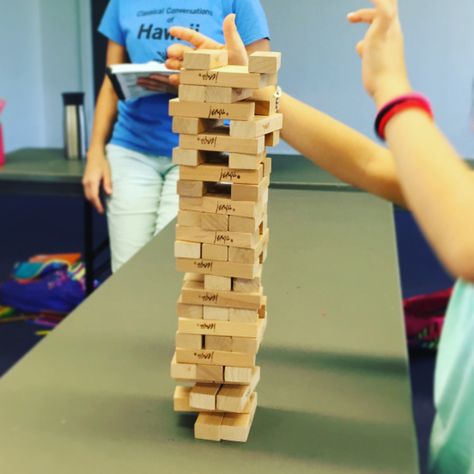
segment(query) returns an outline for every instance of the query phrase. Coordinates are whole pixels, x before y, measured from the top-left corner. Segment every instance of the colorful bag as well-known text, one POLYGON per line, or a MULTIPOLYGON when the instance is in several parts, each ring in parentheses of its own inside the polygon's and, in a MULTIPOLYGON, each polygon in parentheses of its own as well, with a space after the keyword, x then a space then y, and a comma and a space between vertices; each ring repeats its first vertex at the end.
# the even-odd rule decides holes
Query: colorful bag
POLYGON ((46 313, 67 314, 83 301, 85 297, 85 268, 80 259, 80 254, 63 254, 59 255, 39 255, 31 258, 27 261, 15 264, 10 279, 0 285, 0 304, 12 307, 21 312, 37 314, 46 313))

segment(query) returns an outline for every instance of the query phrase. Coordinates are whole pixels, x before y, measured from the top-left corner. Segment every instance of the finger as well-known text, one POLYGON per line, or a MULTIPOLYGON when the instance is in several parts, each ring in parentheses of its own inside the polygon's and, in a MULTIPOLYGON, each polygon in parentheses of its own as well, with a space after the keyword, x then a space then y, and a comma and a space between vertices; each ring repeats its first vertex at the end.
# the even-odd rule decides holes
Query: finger
MULTIPOLYGON (((137 81, 137 85, 152 91, 162 91, 163 89, 163 82, 158 80, 142 78, 137 81)), ((166 80, 165 84, 168 85, 169 81, 166 80)))
POLYGON ((182 60, 178 59, 170 58, 166 60, 165 64, 168 69, 175 70, 180 70, 182 67, 182 60))
POLYGON ((103 186, 104 190, 107 195, 112 195, 112 182, 110 170, 107 165, 107 168, 104 173, 103 182, 103 186))
POLYGON ((364 41, 362 40, 357 43, 356 48, 357 54, 361 57, 363 56, 364 50, 364 41))
POLYGON ((221 46, 216 42, 211 40, 204 35, 189 28, 179 27, 171 27, 169 31, 172 36, 176 38, 187 42, 191 44, 196 48, 202 47, 205 43, 209 43, 209 47, 212 47, 212 43, 214 43, 218 46, 221 46))
POLYGON ((98 182, 88 182, 85 186, 85 191, 86 199, 91 202, 91 203, 96 209, 99 213, 103 214, 104 210, 98 194, 99 186, 98 182))
POLYGON ((243 42, 237 29, 236 22, 236 14, 230 14, 225 18, 223 26, 223 31, 225 39, 226 47, 229 52, 229 55, 233 58, 232 62, 241 63, 248 63, 248 57, 245 46, 243 42))
POLYGON ((176 87, 180 85, 180 78, 179 74, 174 74, 169 76, 169 81, 171 85, 176 87))
POLYGON ((397 0, 371 0, 375 6, 378 18, 379 18, 381 23, 385 26, 387 26, 397 18, 398 14, 397 0))
POLYGON ((362 9, 357 11, 349 13, 347 16, 348 20, 352 23, 372 23, 374 19, 376 14, 376 10, 374 9, 362 9))
POLYGON ((150 76, 150 79, 159 83, 168 85, 169 83, 169 76, 166 76, 158 74, 155 74, 150 76))
POLYGON ((183 59, 184 55, 185 52, 194 50, 191 47, 180 43, 174 43, 174 44, 167 48, 167 54, 168 58, 177 59, 183 59))

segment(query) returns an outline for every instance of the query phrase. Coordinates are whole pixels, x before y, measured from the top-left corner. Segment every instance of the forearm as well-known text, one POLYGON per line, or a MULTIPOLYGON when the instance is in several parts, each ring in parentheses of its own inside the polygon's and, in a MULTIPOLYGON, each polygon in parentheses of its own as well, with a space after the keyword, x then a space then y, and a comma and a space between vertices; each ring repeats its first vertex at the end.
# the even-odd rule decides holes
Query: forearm
POLYGON ((394 161, 389 151, 375 143, 363 135, 323 113, 283 93, 281 100, 281 111, 284 116, 284 124, 282 132, 283 139, 305 156, 322 168, 344 181, 402 206, 406 205, 398 180, 394 161))
POLYGON ((89 150, 103 150, 110 137, 117 115, 117 109, 118 99, 108 78, 105 78, 99 93, 95 111, 90 147, 89 150))
POLYGON ((469 169, 443 135, 424 112, 412 109, 395 116, 386 127, 387 140, 395 158, 404 194, 422 229, 441 260, 449 271, 455 276, 474 281, 474 178, 469 169))

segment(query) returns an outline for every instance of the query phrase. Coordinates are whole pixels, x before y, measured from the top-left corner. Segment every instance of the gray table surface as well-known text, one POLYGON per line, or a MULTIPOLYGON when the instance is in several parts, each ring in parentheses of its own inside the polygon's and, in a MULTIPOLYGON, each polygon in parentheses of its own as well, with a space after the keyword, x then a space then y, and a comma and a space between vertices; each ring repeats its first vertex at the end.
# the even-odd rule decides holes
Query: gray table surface
POLYGON ((411 404, 392 211, 390 205, 362 193, 274 190, 270 192, 271 242, 263 280, 269 300, 269 323, 258 361, 262 368, 258 409, 248 444, 202 442, 193 439, 193 417, 174 414, 171 400, 174 383, 168 376, 177 322, 175 308, 182 278, 174 269, 173 247, 174 229, 170 226, 91 296, 70 317, 0 380, 0 472, 11 474, 50 474, 209 473, 224 470, 229 473, 352 473, 356 474, 417 473, 417 453, 411 404))

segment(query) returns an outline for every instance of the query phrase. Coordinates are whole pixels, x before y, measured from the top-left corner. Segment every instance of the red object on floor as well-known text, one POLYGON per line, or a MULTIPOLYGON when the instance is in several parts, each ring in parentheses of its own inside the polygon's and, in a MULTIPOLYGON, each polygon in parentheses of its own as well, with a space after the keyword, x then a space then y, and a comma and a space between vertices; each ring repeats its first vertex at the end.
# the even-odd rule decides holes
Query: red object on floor
POLYGON ((453 290, 450 288, 445 290, 428 294, 420 295, 410 298, 404 299, 404 307, 406 327, 408 342, 410 346, 428 349, 436 349, 441 335, 445 315, 450 298, 453 290))

